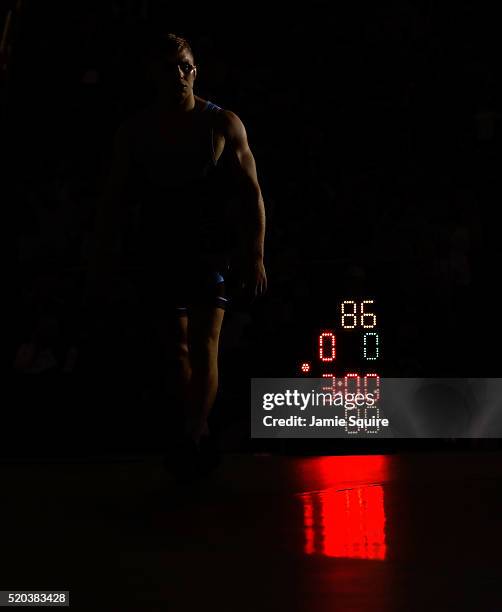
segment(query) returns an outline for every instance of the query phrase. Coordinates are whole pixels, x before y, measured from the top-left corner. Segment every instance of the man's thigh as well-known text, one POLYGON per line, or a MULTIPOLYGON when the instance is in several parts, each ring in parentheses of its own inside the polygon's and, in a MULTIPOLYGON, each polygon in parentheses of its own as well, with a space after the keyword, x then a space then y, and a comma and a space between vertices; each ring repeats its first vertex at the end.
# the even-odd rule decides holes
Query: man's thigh
POLYGON ((210 305, 197 305, 189 308, 188 323, 188 345, 190 353, 202 352, 207 351, 214 352, 218 350, 219 340, 224 317, 225 310, 221 308, 210 305))

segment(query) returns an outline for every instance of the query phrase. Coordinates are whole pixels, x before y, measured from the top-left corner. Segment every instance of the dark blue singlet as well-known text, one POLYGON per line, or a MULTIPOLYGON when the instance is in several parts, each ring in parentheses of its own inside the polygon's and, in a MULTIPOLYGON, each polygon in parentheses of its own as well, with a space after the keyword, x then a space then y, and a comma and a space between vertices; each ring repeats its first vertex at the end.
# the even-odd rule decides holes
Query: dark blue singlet
POLYGON ((221 224, 224 214, 224 202, 218 187, 217 161, 214 152, 213 128, 209 113, 219 112, 222 108, 208 101, 205 107, 196 117, 194 125, 186 140, 186 149, 181 144, 175 149, 164 135, 161 126, 158 132, 148 138, 138 136, 133 148, 141 207, 140 236, 140 253, 145 274, 147 293, 151 301, 164 308, 174 306, 180 314, 185 314, 188 304, 209 303, 221 308, 225 307, 227 299, 224 295, 224 273, 226 269, 226 260, 221 234, 221 224))

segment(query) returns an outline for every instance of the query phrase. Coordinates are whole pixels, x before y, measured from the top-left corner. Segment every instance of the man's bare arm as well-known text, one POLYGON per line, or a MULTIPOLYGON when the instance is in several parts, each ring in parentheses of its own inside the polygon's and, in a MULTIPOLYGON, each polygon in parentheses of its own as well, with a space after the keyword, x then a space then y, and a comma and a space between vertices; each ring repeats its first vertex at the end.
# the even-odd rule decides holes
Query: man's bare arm
POLYGON ((222 114, 222 129, 225 139, 225 154, 228 161, 228 167, 235 182, 238 197, 244 207, 243 231, 244 229, 243 259, 245 264, 246 284, 251 284, 255 295, 264 293, 267 287, 267 279, 263 264, 266 221, 264 204, 258 180, 255 160, 248 143, 246 131, 242 121, 233 113, 225 110, 222 114))

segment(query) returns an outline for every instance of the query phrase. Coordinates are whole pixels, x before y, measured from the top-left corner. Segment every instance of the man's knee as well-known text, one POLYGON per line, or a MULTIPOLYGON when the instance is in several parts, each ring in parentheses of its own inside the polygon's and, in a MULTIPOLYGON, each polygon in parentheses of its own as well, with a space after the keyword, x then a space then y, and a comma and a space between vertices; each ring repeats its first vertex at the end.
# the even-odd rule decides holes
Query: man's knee
POLYGON ((193 343, 190 348, 190 357, 191 363, 194 368, 211 368, 217 364, 218 350, 218 339, 213 337, 208 337, 193 343))
POLYGON ((173 348, 173 355, 174 359, 179 365, 184 366, 189 365, 190 361, 190 353, 188 345, 186 342, 176 342, 173 348))

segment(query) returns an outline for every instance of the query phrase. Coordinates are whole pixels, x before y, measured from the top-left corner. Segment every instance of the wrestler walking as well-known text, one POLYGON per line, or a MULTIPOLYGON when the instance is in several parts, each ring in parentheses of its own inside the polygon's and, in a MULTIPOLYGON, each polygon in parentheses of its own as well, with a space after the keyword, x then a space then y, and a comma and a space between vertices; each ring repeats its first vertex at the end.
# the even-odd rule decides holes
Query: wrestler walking
POLYGON ((227 299, 225 292, 225 276, 229 262, 221 241, 221 226, 224 222, 224 208, 219 190, 223 181, 239 202, 240 238, 238 252, 230 264, 237 274, 241 284, 255 297, 266 292, 267 280, 264 263, 265 211, 254 158, 248 143, 245 127, 237 115, 195 95, 194 90, 198 70, 192 50, 187 40, 175 34, 167 34, 150 42, 147 52, 147 69, 158 94, 151 105, 123 123, 116 133, 111 173, 98 212, 97 248, 91 275, 93 287, 103 288, 109 275, 122 204, 134 192, 141 200, 141 254, 145 268, 144 297, 153 316, 163 319, 170 351, 177 369, 178 394, 182 407, 184 436, 197 448, 209 434, 207 422, 218 389, 218 346, 227 299))

